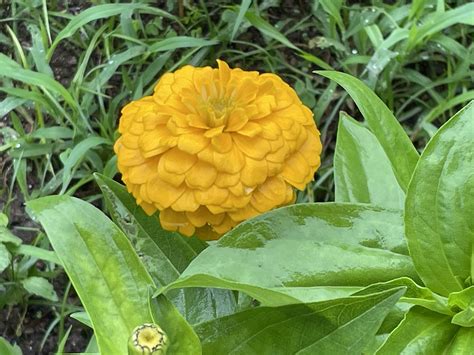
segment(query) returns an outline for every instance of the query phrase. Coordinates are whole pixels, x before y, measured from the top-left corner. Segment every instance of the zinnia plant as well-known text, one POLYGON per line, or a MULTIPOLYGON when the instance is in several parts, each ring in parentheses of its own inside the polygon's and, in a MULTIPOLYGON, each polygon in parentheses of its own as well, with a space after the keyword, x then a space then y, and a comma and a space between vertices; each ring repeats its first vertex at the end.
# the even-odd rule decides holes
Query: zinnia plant
POLYGON ((122 111, 119 129, 121 135, 115 145, 122 179, 141 207, 150 215, 160 210, 160 222, 164 229, 190 236, 195 234, 204 239, 215 239, 242 221, 280 206, 287 205, 295 200, 294 188, 303 190, 320 164, 321 143, 312 113, 300 100, 293 89, 275 74, 262 74, 231 68, 224 62, 218 59, 218 68, 185 66, 173 73, 167 73, 159 81, 152 95, 130 103, 122 111))
POLYGON ((116 150, 126 187, 101 175, 95 175, 112 220, 89 203, 69 196, 50 196, 27 202, 31 213, 41 222, 86 311, 71 315, 94 329, 93 347, 103 354, 132 354, 145 349, 168 354, 439 354, 470 354, 474 346, 474 225, 471 220, 474 212, 474 106, 472 102, 446 122, 431 139, 420 156, 392 113, 373 92, 358 79, 339 72, 320 72, 345 88, 365 118, 364 125, 341 112, 334 162, 336 202, 298 204, 268 211, 293 201, 293 188, 303 188, 319 164, 320 140, 310 114, 290 88, 274 75, 231 70, 221 61, 218 69, 186 67, 161 79, 153 96, 128 104, 123 113, 116 150), (205 238, 215 237, 229 230, 213 244, 181 236, 202 232, 205 238), (159 209, 162 227, 152 213, 159 209))

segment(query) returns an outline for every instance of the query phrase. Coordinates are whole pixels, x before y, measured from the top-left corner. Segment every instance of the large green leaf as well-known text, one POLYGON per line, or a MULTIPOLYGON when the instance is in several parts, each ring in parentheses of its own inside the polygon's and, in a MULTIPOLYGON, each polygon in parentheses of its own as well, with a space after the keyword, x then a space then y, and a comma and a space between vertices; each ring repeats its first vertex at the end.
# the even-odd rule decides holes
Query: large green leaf
POLYGON ((415 306, 409 310, 405 318, 395 330, 390 335, 385 342, 376 353, 381 355, 388 354, 392 355, 399 354, 444 354, 446 349, 449 349, 450 344, 459 327, 455 325, 451 324, 449 316, 439 314, 421 307, 415 306))
POLYGON ((463 290, 465 279, 474 274, 473 252, 474 230, 474 171, 474 104, 470 103, 447 122, 429 142, 416 169, 407 194, 405 218, 407 239, 411 255, 419 275, 430 289, 445 296, 452 292, 463 290))
POLYGON ((383 207, 404 209, 405 196, 396 179, 391 163, 377 139, 372 133, 345 113, 341 111, 337 135, 336 151, 334 157, 335 197, 336 202, 353 202, 368 203, 383 207))
POLYGON ((310 292, 310 296, 306 295, 303 300, 310 301, 311 296, 319 300, 326 298, 320 292, 339 297, 343 289, 336 286, 365 286, 375 282, 385 281, 402 276, 417 278, 411 259, 407 254, 403 233, 403 222, 400 212, 362 205, 329 203, 327 204, 301 204, 278 209, 243 223, 205 250, 191 263, 178 280, 167 287, 168 290, 179 287, 216 287, 229 288, 246 292, 266 305, 279 305, 292 302, 288 297, 298 298, 300 288, 304 288, 304 292, 310 292), (282 288, 288 288, 285 293, 280 292, 282 288), (336 292, 331 292, 334 286, 336 292))
POLYGON ((460 328, 457 333, 455 337, 452 341, 450 345, 446 350, 444 354, 451 355, 471 355, 474 348, 474 328, 470 327, 471 328, 460 328))
MULTIPOLYGON (((95 174, 96 180, 102 191, 108 210, 116 224, 120 226, 131 242, 157 286, 164 286, 176 280, 189 264, 208 244, 195 238, 182 237, 179 233, 166 231, 161 228, 157 215, 149 216, 137 205, 133 196, 129 194, 124 186, 102 175, 95 174)), ((233 313, 236 307, 236 301, 233 293, 226 290, 196 288, 192 289, 175 291, 168 294, 169 298, 190 323, 200 323, 221 316, 233 313)))
POLYGON ((381 145, 392 164, 392 167, 398 182, 402 189, 406 191, 412 174, 418 160, 418 154, 402 127, 392 113, 377 95, 371 90, 360 80, 348 74, 334 71, 318 71, 317 73, 330 79, 335 81, 347 91, 354 101, 367 122, 371 130, 379 141, 381 145))
MULTIPOLYGON (((39 220, 46 232, 51 243, 62 263, 89 316, 102 354, 127 354, 127 340, 136 326, 154 321, 149 309, 149 288, 155 286, 126 237, 118 227, 114 224, 99 210, 84 201, 66 196, 50 196, 26 203, 34 219, 39 220)), ((190 326, 168 313, 168 326, 179 328, 190 326)))
POLYGON ((271 308, 267 307, 261 307, 242 312, 200 325, 195 329, 202 341, 204 354, 218 355, 223 354, 309 354, 354 354, 361 353, 375 335, 384 318, 403 293, 404 289, 397 288, 391 290, 368 296, 346 298, 311 304, 299 304, 271 308))

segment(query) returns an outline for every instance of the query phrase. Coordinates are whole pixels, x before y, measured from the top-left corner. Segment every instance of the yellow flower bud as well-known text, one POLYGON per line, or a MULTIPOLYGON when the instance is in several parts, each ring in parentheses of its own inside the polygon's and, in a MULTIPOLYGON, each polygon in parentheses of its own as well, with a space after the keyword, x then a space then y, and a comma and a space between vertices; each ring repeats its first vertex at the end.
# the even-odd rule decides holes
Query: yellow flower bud
POLYGON ((196 235, 203 239, 216 239, 242 221, 277 207, 293 203, 295 199, 294 187, 302 191, 320 165, 321 141, 311 111, 303 105, 293 89, 276 75, 232 69, 223 61, 218 61, 218 68, 185 66, 173 73, 167 73, 160 79, 152 95, 130 103, 123 108, 119 126, 120 137, 114 147, 123 181, 140 206, 150 215, 159 210, 161 224, 166 230, 177 231, 187 236, 196 235))
POLYGON ((157 325, 149 323, 146 323, 135 328, 128 342, 129 355, 162 355, 166 354, 168 344, 168 340, 167 336, 161 328, 157 325))

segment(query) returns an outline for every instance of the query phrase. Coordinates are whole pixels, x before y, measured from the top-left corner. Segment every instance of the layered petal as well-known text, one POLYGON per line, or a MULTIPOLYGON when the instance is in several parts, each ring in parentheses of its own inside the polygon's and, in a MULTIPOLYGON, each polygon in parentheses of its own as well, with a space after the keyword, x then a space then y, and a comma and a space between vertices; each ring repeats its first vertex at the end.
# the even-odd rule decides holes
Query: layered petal
POLYGON ((149 216, 159 210, 162 228, 188 236, 195 235, 204 240, 216 239, 242 221, 295 201, 294 187, 301 190, 311 180, 320 164, 321 145, 318 131, 314 123, 311 110, 303 105, 292 88, 276 75, 232 69, 224 62, 219 60, 217 69, 186 66, 173 73, 164 74, 156 85, 153 95, 131 102, 122 109, 119 127, 120 136, 114 146, 118 159, 118 168, 129 191, 149 216))

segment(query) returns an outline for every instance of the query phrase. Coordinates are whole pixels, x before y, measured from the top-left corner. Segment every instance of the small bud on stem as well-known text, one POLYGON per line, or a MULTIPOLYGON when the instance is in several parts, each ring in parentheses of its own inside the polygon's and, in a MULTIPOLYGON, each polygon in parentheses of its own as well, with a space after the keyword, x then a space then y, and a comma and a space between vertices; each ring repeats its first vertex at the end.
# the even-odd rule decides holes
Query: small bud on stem
POLYGON ((128 342, 128 351, 129 355, 162 355, 166 354, 168 343, 168 338, 164 331, 156 324, 146 323, 135 328, 128 342))

